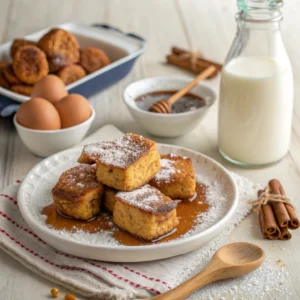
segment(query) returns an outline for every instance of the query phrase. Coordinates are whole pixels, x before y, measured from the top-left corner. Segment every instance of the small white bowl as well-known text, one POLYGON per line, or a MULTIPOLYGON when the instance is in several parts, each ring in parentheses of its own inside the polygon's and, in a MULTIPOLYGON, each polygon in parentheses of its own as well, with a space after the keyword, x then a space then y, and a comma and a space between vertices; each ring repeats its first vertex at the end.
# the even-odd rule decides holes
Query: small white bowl
POLYGON ((89 129, 95 117, 95 111, 91 106, 92 113, 90 117, 85 121, 77 125, 63 129, 55 130, 40 130, 30 129, 23 126, 18 123, 15 115, 13 119, 14 124, 21 139, 28 149, 37 156, 46 157, 53 154, 61 151, 71 147, 75 145, 81 141, 89 129))
POLYGON ((163 137, 174 137, 187 134, 195 128, 203 119, 209 108, 216 101, 216 95, 212 89, 204 85, 199 84, 192 89, 192 93, 204 98, 206 105, 198 109, 186 112, 173 114, 163 114, 155 113, 140 109, 136 104, 135 100, 142 95, 153 92, 158 91, 178 90, 181 89, 191 82, 191 78, 185 77, 154 77, 152 78, 142 79, 131 84, 124 90, 123 99, 132 116, 140 126, 153 135, 163 137))

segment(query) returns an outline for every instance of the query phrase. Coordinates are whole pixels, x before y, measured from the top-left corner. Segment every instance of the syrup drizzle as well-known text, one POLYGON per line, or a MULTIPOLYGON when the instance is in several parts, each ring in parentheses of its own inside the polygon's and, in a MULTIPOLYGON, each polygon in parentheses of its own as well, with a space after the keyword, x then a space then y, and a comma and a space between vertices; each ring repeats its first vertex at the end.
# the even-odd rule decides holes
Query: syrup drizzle
POLYGON ((71 232, 75 232, 81 230, 88 232, 92 234, 101 230, 110 231, 115 239, 122 245, 131 246, 135 246, 155 244, 161 243, 173 240, 178 238, 185 234, 192 229, 196 222, 196 220, 200 213, 206 212, 208 209, 208 205, 206 202, 206 188, 203 184, 196 183, 196 193, 195 199, 188 201, 178 201, 177 208, 177 215, 179 220, 179 224, 176 229, 154 241, 150 242, 144 241, 116 227, 112 221, 112 217, 110 213, 101 213, 94 218, 88 221, 83 221, 65 217, 57 211, 55 204, 49 205, 43 209, 42 214, 47 216, 46 224, 49 227, 56 230, 65 230, 71 232))

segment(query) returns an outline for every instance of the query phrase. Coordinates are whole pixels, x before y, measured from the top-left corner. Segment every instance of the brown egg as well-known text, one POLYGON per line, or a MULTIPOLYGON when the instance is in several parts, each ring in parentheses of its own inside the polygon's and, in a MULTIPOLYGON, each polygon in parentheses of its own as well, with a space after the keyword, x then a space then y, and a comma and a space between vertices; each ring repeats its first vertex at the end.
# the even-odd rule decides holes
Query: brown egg
POLYGON ((72 94, 70 95, 65 97, 58 102, 57 102, 55 106, 60 116, 62 128, 70 127, 81 123, 88 119, 91 115, 91 109, 87 99, 82 96, 78 94, 72 94))
POLYGON ((16 115, 16 119, 19 124, 23 126, 31 129, 44 130, 56 130, 61 128, 61 123, 60 118, 58 112, 52 103, 42 98, 36 97, 26 102, 22 103, 17 111, 16 115))
POLYGON ((64 97, 68 95, 64 82, 57 76, 55 75, 48 75, 44 77, 34 85, 31 95, 31 97, 40 97, 45 99, 49 101, 54 104, 64 97))

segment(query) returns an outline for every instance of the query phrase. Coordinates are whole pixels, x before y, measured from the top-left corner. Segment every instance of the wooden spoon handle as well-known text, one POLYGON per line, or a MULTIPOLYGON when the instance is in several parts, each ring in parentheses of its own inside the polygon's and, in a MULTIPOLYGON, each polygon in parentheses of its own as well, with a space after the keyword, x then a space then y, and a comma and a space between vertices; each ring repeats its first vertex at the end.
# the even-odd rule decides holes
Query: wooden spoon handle
POLYGON ((215 66, 211 65, 202 72, 190 83, 187 86, 180 90, 168 99, 167 101, 169 104, 170 105, 174 104, 174 103, 187 93, 195 86, 196 86, 198 82, 205 79, 215 72, 216 68, 215 66))
POLYGON ((208 284, 217 280, 218 279, 216 275, 215 274, 215 269, 208 266, 203 271, 186 281, 175 288, 167 292, 157 296, 156 296, 150 299, 155 300, 181 300, 185 299, 192 293, 202 287, 208 284))

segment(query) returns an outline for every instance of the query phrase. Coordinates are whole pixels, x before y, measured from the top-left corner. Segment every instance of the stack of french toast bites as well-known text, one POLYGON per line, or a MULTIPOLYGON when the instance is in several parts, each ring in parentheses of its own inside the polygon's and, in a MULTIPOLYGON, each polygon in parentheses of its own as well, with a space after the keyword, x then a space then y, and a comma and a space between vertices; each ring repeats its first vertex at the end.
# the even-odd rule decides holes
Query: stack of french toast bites
POLYGON ((189 158, 168 154, 159 155, 156 143, 139 135, 129 133, 118 139, 85 145, 78 161, 79 165, 62 173, 56 185, 52 190, 52 196, 58 210, 64 215, 83 220, 89 220, 99 213, 103 209, 113 214, 113 222, 121 229, 141 239, 148 241, 153 241, 173 231, 179 223, 176 211, 177 202, 173 199, 189 200, 195 193, 196 185, 194 172, 191 160, 189 158))

